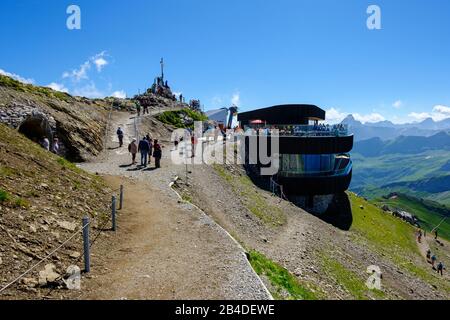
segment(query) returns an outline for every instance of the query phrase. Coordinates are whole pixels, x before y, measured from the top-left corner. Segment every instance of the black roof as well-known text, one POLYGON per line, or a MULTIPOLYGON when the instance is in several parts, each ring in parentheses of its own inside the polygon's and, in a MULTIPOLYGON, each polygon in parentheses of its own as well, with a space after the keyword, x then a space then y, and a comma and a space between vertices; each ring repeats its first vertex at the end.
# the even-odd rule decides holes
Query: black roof
POLYGON ((325 111, 322 109, 314 105, 302 104, 289 104, 285 105, 279 105, 261 109, 240 113, 238 115, 238 121, 245 123, 247 123, 253 120, 261 120, 266 122, 269 124, 303 124, 309 119, 314 119, 325 120, 325 111))

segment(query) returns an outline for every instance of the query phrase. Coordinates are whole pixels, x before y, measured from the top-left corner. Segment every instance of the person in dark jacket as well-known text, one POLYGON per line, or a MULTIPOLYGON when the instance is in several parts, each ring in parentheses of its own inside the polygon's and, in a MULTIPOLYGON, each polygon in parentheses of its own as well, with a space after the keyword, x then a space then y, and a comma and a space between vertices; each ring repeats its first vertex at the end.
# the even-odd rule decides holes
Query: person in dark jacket
POLYGON ((141 166, 147 167, 148 154, 149 152, 150 146, 148 142, 145 137, 139 142, 138 149, 139 153, 140 151, 141 157, 141 166))
POLYGON ((123 145, 124 132, 123 131, 121 128, 122 127, 119 127, 116 133, 117 133, 117 134, 119 141, 120 147, 124 146, 123 145))
POLYGON ((158 144, 158 140, 154 140, 153 149, 153 156, 155 159, 155 167, 157 168, 161 168, 160 161, 162 157, 162 149, 159 143, 158 144))

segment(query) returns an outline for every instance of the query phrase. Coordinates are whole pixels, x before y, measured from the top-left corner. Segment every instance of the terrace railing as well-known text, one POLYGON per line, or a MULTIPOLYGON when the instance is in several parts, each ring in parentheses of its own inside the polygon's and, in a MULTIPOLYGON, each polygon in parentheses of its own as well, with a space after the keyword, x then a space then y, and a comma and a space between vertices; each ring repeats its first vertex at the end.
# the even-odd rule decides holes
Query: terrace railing
POLYGON ((280 136, 288 136, 311 137, 336 137, 349 136, 348 125, 343 124, 331 125, 325 125, 319 124, 321 125, 255 125, 247 126, 246 129, 252 129, 258 131, 260 135, 269 135, 271 130, 277 129, 280 136))

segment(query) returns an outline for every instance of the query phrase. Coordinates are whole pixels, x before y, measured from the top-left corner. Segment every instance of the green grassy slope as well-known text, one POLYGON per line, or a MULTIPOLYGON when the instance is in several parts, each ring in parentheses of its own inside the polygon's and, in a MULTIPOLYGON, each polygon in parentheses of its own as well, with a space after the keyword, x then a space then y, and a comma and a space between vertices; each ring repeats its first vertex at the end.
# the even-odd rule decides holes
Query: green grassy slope
POLYGON ((363 245, 367 245, 374 251, 396 264, 400 269, 404 270, 413 276, 418 277, 432 285, 441 288, 448 293, 450 293, 450 284, 442 282, 441 278, 431 270, 424 260, 420 253, 415 240, 415 228, 411 225, 385 212, 375 205, 368 202, 352 193, 349 194, 352 207, 353 219, 353 224, 350 230, 354 241, 359 242, 363 245))
MULTIPOLYGON (((437 203, 430 201, 423 200, 410 196, 399 194, 397 198, 391 199, 378 198, 374 201, 380 205, 386 204, 393 209, 400 209, 414 214, 420 221, 421 227, 430 232, 435 226, 439 224, 446 215, 450 215, 450 209, 446 209, 437 203)), ((450 241, 450 218, 440 225, 438 232, 440 235, 450 241)))

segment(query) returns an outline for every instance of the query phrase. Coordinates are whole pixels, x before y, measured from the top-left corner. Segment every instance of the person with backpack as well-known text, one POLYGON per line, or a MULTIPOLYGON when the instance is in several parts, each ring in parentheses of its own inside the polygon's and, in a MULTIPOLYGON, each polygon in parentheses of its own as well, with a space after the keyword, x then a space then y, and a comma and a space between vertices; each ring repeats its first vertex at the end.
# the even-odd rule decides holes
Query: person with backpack
POLYGON ((119 140, 119 144, 121 148, 123 145, 124 132, 123 131, 121 128, 122 127, 119 127, 116 133, 117 133, 118 138, 119 140))
POLYGON ((445 268, 442 262, 439 262, 438 266, 437 267, 437 273, 441 275, 442 277, 443 275, 443 271, 445 268))
POLYGON ((131 153, 132 157, 132 165, 136 164, 136 156, 138 151, 138 147, 136 143, 136 139, 133 139, 131 143, 130 143, 128 147, 128 151, 131 153))
POLYGON ((431 251, 429 248, 426 253, 426 257, 428 262, 432 261, 431 260, 431 251))
POLYGON ((141 156, 141 166, 147 167, 148 154, 150 147, 148 142, 145 137, 143 137, 138 146, 138 151, 140 152, 141 156))
POLYGON ((158 144, 158 140, 154 140, 154 144, 153 147, 154 151, 153 152, 153 156, 155 159, 155 167, 157 168, 161 168, 160 162, 162 157, 162 149, 159 143, 158 144))
POLYGON ((431 258, 431 264, 433 269, 435 269, 435 264, 437 259, 436 255, 433 255, 431 258))

